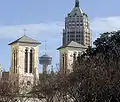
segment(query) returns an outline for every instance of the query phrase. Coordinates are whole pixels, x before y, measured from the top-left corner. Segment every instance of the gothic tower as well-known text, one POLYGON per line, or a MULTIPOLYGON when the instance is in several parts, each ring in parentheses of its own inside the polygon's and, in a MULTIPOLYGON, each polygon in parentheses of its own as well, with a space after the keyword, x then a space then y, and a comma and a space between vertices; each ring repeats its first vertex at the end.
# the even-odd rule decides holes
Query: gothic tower
POLYGON ((89 20, 87 14, 85 14, 79 6, 79 0, 75 0, 75 5, 71 12, 69 13, 68 14, 66 18, 65 19, 65 29, 63 29, 63 40, 62 38, 63 42, 63 45, 65 45, 71 42, 72 41, 74 41, 83 45, 87 47, 90 46, 91 46, 91 33, 90 29, 89 20))
POLYGON ((9 75, 10 75, 10 79, 14 85, 20 86, 19 87, 23 85, 26 86, 30 86, 36 83, 37 83, 38 79, 39 79, 38 66, 38 46, 40 43, 25 35, 15 41, 9 44, 11 47, 11 65, 9 75))

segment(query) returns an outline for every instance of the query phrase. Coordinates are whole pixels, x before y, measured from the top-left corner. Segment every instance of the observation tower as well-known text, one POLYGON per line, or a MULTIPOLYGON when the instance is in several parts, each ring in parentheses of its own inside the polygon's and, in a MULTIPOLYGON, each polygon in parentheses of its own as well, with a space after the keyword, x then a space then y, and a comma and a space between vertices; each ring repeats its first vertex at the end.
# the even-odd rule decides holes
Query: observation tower
POLYGON ((52 57, 48 56, 46 53, 46 42, 45 44, 45 54, 40 57, 39 58, 39 63, 42 65, 43 73, 47 73, 47 69, 48 65, 51 65, 52 59, 52 57))

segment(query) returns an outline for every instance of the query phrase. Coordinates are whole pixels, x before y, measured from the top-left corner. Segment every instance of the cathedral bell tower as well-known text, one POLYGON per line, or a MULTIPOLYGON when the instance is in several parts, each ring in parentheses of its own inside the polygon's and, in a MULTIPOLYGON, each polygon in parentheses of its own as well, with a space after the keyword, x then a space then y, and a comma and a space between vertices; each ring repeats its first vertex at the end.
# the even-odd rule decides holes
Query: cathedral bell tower
POLYGON ((38 67, 38 46, 40 43, 25 35, 15 41, 9 44, 11 48, 11 59, 10 76, 10 82, 11 80, 13 84, 14 82, 14 85, 20 86, 19 87, 24 85, 25 86, 29 86, 33 85, 37 82, 39 78, 38 67))

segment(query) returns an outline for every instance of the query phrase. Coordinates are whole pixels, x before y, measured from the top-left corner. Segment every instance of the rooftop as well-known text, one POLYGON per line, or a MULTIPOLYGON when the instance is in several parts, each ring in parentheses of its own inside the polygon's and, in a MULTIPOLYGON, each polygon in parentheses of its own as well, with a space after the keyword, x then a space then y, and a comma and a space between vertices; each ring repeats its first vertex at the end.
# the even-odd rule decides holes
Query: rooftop
POLYGON ((24 43, 37 44, 41 44, 41 43, 25 35, 21 37, 7 45, 11 45, 18 42, 20 43, 24 43))
POLYGON ((79 6, 79 0, 75 0, 75 6, 72 10, 68 15, 68 17, 75 16, 87 16, 87 14, 85 14, 81 8, 79 6))
POLYGON ((85 46, 74 41, 71 41, 70 43, 64 46, 59 47, 57 50, 67 47, 76 48, 81 48, 86 49, 88 47, 85 47, 85 46))

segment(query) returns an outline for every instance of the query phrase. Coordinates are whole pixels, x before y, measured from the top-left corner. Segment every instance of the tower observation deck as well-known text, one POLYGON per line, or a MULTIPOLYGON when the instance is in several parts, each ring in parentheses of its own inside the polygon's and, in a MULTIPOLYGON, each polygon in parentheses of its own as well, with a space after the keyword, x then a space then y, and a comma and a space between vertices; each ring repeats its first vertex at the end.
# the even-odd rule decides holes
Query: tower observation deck
POLYGON ((52 59, 52 57, 51 57, 46 54, 45 54, 40 57, 39 58, 39 62, 43 67, 43 73, 47 73, 47 69, 48 65, 51 65, 52 59))
MULTIPOLYGON (((48 56, 45 51, 45 54, 44 54, 40 57, 39 58, 39 64, 41 64, 43 68, 41 69, 43 69, 43 73, 47 73, 47 69, 48 65, 51 65, 52 59, 52 57, 48 56)), ((46 41, 45 43, 45 49, 46 51, 46 41)))

